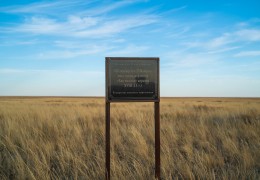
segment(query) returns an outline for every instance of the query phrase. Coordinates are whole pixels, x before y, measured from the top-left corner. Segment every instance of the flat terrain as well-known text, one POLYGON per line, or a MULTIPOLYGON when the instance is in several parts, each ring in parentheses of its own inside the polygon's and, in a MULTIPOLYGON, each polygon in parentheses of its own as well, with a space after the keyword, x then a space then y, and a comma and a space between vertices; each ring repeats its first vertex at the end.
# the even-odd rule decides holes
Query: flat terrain
MULTIPOLYGON (((105 103, 104 98, 42 97, 0 97, 0 179, 104 179, 105 165, 105 103)), ((161 171, 163 179, 260 179, 260 98, 161 98, 161 171)), ((154 179, 154 134, 153 103, 112 103, 111 108, 111 179, 154 179)))

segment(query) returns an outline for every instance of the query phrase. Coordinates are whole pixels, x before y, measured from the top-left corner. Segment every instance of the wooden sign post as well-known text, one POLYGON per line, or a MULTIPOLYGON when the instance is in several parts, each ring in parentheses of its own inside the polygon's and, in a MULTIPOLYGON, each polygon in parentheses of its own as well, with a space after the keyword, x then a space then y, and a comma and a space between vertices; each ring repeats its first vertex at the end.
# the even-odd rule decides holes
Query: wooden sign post
POLYGON ((154 58, 114 57, 106 57, 106 111, 105 115, 106 123, 106 168, 105 173, 106 179, 110 180, 110 102, 154 102, 154 108, 155 130, 155 177, 160 180, 160 110, 159 75, 159 58, 154 58))

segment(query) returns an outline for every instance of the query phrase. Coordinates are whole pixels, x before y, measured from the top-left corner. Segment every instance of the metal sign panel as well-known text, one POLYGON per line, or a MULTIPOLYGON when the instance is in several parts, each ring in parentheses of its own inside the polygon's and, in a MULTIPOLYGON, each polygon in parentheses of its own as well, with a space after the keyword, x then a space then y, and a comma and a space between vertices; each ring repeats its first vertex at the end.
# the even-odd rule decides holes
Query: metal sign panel
POLYGON ((123 101, 146 101, 159 102, 159 58, 138 58, 130 57, 132 58, 124 57, 106 57, 106 99, 108 102, 123 101))

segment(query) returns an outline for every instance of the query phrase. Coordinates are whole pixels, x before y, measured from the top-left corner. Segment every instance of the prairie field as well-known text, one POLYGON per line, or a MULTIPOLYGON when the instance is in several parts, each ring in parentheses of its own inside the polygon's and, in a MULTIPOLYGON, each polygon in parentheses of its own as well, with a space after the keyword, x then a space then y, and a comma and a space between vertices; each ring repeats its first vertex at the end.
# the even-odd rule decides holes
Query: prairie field
MULTIPOLYGON (((93 179, 105 179, 105 98, 63 97, 0 97, 0 179, 93 179)), ((260 98, 162 98, 160 105, 161 111, 160 115, 161 135, 161 173, 162 179, 260 179, 260 98)), ((154 179, 154 118, 153 103, 111 103, 111 179, 154 179)))

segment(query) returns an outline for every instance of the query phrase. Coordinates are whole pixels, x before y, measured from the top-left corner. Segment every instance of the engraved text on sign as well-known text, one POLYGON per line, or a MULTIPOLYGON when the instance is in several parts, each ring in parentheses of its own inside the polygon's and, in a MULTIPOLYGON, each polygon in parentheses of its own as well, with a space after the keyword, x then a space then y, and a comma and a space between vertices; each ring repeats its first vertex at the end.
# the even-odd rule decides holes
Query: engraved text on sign
POLYGON ((149 59, 151 60, 138 59, 134 60, 134 59, 129 60, 127 59, 122 60, 118 59, 109 59, 108 69, 109 83, 108 98, 110 100, 158 100, 158 59, 149 59))

